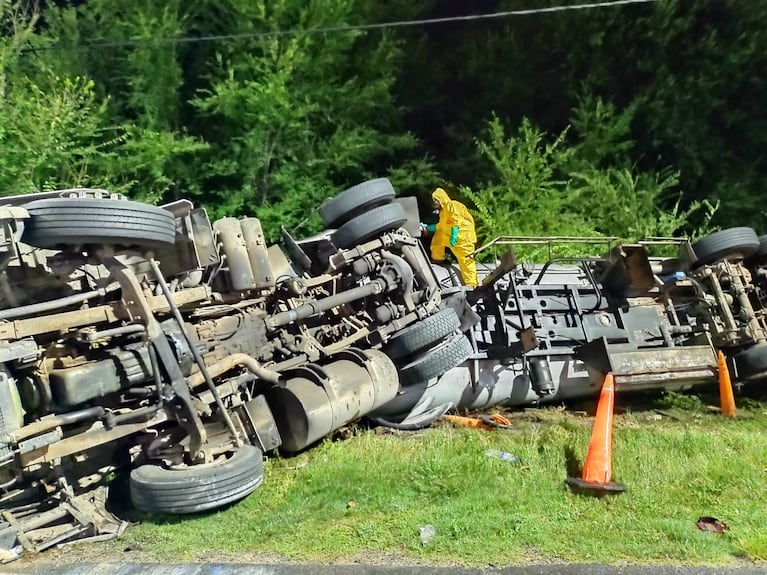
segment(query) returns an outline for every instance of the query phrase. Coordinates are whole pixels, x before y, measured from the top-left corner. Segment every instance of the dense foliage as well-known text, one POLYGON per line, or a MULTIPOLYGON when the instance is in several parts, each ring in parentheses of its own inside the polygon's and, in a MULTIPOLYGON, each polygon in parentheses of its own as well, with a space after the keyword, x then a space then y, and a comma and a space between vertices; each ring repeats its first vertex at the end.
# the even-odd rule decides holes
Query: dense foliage
POLYGON ((273 240, 281 224, 302 234, 319 228, 315 207, 322 199, 367 178, 388 175, 402 194, 417 194, 424 202, 435 185, 443 185, 475 208, 482 238, 499 234, 615 235, 626 238, 694 232, 702 226, 752 225, 761 233, 767 226, 761 207, 765 197, 767 117, 758 109, 767 94, 767 3, 736 0, 661 0, 654 3, 456 23, 369 29, 342 29, 360 24, 573 3, 566 0, 482 0, 467 8, 463 2, 346 0, 89 0, 34 3, 0 0, 4 33, 0 43, 0 192, 7 194, 74 186, 104 187, 155 203, 188 196, 209 208, 214 216, 256 214, 273 240))

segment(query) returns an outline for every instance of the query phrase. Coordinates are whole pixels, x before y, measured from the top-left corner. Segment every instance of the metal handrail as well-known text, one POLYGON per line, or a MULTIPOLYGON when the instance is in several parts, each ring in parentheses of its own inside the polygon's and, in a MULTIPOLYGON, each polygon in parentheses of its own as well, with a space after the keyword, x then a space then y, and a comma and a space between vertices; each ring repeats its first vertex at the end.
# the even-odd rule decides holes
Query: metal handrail
POLYGON ((620 239, 618 237, 610 236, 591 237, 577 236, 507 236, 499 236, 475 250, 471 255, 476 258, 478 254, 492 247, 503 245, 539 245, 548 247, 548 256, 550 260, 552 256, 552 248, 554 244, 585 244, 592 245, 605 244, 608 250, 612 248, 612 243, 620 239))
POLYGON ((690 238, 686 237, 675 237, 655 236, 651 236, 640 240, 637 243, 641 245, 680 245, 690 241, 690 238))

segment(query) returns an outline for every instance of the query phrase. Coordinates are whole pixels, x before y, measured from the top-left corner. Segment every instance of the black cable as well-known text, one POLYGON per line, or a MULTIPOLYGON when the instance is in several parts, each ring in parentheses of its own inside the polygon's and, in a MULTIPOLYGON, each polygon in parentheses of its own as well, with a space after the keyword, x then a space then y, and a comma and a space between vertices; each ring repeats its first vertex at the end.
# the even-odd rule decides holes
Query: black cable
MULTIPOLYGON (((397 21, 354 25, 341 25, 304 29, 276 30, 272 31, 200 36, 189 36, 174 38, 164 38, 87 43, 73 48, 80 50, 126 47, 138 47, 150 45, 172 45, 247 39, 296 36, 314 34, 340 33, 356 31, 422 26, 458 22, 478 21, 539 14, 612 7, 636 4, 656 3, 662 0, 613 0, 608 1, 506 11, 460 16, 397 21)), ((32 47, 22 50, 21 53, 62 49, 61 44, 42 47, 32 47)))

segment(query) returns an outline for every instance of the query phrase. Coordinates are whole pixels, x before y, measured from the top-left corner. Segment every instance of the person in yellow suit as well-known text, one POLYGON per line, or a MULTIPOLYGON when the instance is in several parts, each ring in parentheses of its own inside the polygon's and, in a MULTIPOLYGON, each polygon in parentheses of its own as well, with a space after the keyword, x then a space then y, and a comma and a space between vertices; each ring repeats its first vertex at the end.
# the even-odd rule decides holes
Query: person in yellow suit
POLYGON ((466 286, 478 286, 475 258, 472 255, 477 240, 474 221, 472 216, 464 204, 451 199, 443 188, 438 188, 431 194, 435 210, 439 210, 439 219, 437 224, 423 225, 423 229, 434 234, 431 243, 431 258, 438 262, 445 261, 445 250, 448 246, 457 260, 463 281, 466 286))

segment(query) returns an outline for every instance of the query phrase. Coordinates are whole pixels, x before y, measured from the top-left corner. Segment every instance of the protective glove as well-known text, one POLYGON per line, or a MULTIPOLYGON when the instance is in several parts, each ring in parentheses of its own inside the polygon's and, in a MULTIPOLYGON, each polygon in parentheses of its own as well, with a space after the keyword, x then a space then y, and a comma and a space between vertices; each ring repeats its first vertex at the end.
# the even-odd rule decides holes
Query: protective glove
POLYGON ((457 226, 453 226, 451 230, 450 241, 450 246, 452 247, 456 246, 458 239, 459 232, 459 228, 457 226))
POLYGON ((436 230, 436 224, 429 224, 429 225, 422 223, 420 223, 420 227, 421 231, 423 234, 434 233, 436 230))

